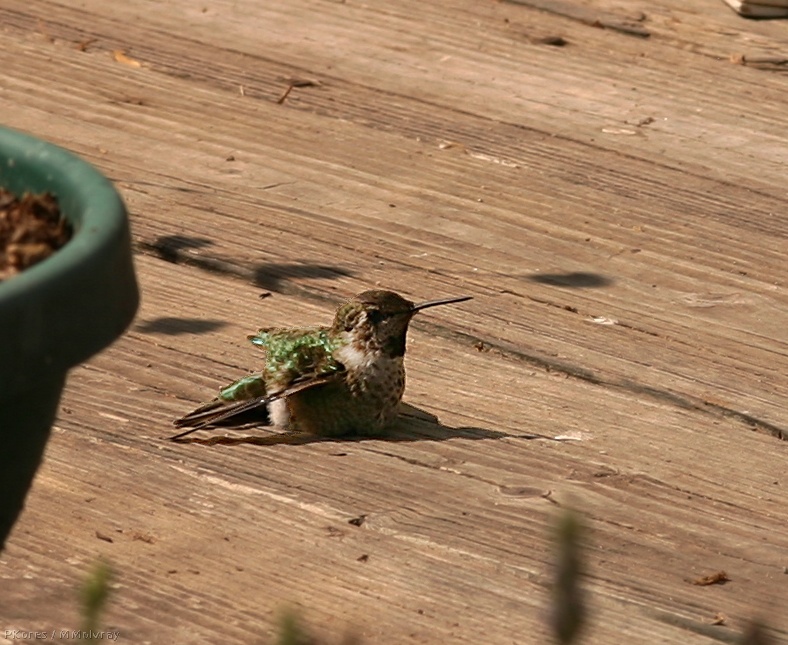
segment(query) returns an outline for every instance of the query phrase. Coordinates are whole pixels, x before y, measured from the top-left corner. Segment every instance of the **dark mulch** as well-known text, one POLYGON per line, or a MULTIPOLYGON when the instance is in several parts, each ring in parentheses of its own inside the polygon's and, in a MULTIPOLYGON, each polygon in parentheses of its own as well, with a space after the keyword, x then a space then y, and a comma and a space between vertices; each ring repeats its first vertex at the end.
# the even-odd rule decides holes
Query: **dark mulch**
POLYGON ((34 194, 26 193, 20 198, 5 189, 0 188, 0 282, 45 259, 61 247, 71 238, 72 230, 68 222, 62 217, 56 198, 50 193, 34 194))

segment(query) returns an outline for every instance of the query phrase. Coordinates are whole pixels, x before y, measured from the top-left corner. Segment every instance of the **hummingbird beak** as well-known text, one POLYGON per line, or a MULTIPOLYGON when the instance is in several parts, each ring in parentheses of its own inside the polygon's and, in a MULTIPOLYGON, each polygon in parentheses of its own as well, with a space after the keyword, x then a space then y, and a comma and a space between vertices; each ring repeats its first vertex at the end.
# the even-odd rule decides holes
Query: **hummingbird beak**
POLYGON ((414 305, 411 310, 411 313, 414 314, 421 310, 431 307, 442 305, 467 301, 473 298, 470 296, 460 296, 462 297, 457 297, 428 301, 414 305))

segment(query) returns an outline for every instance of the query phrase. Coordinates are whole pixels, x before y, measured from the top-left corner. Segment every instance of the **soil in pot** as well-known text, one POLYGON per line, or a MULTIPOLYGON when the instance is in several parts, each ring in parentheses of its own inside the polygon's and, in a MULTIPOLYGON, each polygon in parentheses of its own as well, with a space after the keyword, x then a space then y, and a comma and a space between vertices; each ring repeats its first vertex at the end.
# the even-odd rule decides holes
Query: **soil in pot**
POLYGON ((5 189, 0 188, 0 281, 7 279, 50 256, 65 244, 71 238, 72 232, 71 226, 61 214, 56 198, 50 193, 34 194, 26 193, 20 198, 5 189))

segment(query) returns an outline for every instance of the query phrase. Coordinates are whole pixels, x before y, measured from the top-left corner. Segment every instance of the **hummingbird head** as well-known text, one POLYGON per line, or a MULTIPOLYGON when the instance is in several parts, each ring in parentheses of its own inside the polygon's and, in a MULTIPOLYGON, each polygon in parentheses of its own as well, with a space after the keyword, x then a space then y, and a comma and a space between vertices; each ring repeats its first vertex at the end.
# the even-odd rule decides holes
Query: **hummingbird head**
POLYGON ((335 331, 349 333, 351 343, 362 349, 381 351, 392 358, 404 356, 406 335, 410 321, 417 312, 428 307, 465 301, 472 298, 467 296, 430 301, 416 304, 391 291, 381 290, 372 290, 360 293, 338 309, 333 326, 335 331))

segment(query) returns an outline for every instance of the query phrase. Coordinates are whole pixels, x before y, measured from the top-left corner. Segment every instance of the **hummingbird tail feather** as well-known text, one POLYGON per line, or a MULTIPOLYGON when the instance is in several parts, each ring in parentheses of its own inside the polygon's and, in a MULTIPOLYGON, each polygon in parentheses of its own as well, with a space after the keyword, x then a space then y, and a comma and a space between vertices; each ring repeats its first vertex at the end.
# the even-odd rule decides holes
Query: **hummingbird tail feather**
POLYGON ((201 424, 206 420, 214 416, 225 408, 226 404, 218 399, 201 406, 184 416, 173 421, 173 424, 177 427, 193 427, 201 424))
POLYGON ((188 430, 171 437, 170 440, 177 440, 197 430, 210 426, 219 425, 227 421, 243 422, 239 417, 253 411, 255 412, 255 420, 263 425, 267 425, 269 421, 267 409, 267 404, 272 397, 261 396, 250 400, 232 402, 228 403, 221 400, 217 400, 207 403, 181 418, 175 420, 173 424, 179 428, 188 428, 188 430))

